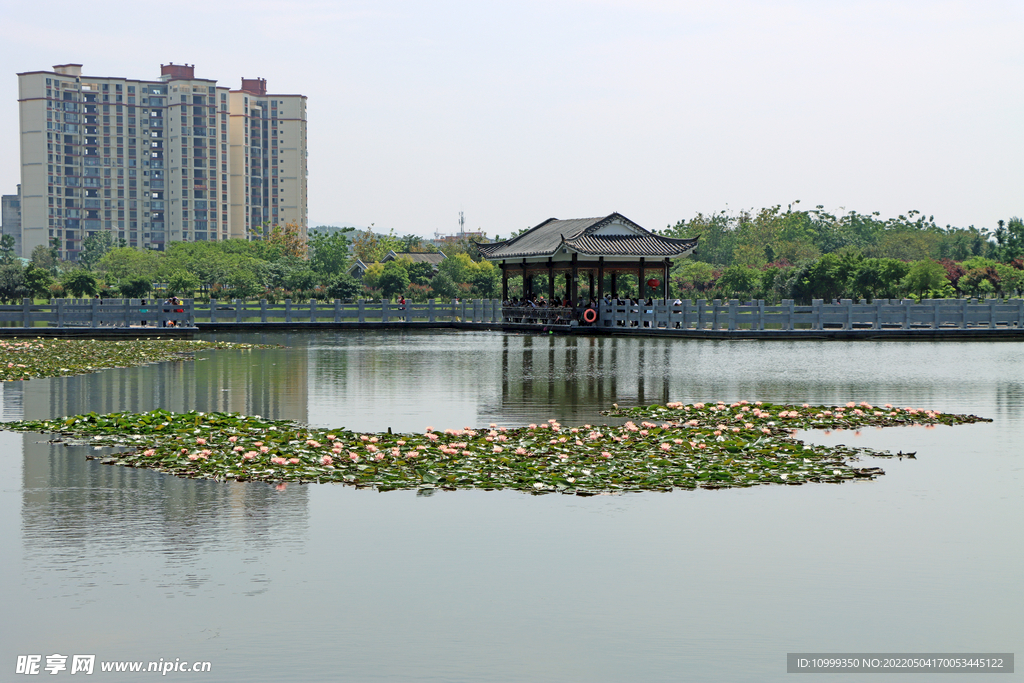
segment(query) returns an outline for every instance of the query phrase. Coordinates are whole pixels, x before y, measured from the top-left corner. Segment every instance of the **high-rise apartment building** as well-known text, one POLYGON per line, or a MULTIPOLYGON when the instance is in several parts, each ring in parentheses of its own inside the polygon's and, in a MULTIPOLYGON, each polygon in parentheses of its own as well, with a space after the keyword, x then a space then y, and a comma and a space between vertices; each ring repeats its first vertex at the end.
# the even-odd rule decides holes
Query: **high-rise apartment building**
POLYGON ((267 94, 264 79, 243 79, 243 87, 234 92, 210 79, 195 78, 194 65, 161 65, 161 79, 152 81, 82 75, 82 64, 65 64, 48 71, 19 73, 22 198, 22 253, 28 257, 36 246, 57 240, 63 258, 76 260, 85 238, 103 230, 132 247, 164 250, 170 242, 250 238, 269 225, 295 223, 306 231, 306 141, 305 96, 267 94))

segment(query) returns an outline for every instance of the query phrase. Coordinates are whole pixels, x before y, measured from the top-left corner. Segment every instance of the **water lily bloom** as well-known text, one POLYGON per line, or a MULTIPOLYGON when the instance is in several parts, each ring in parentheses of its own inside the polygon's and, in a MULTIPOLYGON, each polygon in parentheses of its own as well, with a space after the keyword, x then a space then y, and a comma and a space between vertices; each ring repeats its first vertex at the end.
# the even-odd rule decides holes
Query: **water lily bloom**
POLYGON ((353 462, 357 462, 359 460, 359 456, 357 454, 353 452, 349 452, 348 456, 353 462))
POLYGON ((197 454, 190 454, 187 456, 190 461, 194 461, 200 458, 197 454))
POLYGON ((361 441, 368 442, 370 438, 368 435, 361 435, 360 438, 361 441))
POLYGON ((254 446, 255 446, 259 447, 264 445, 264 442, 260 441, 258 442, 254 442, 254 446))
POLYGON ((761 431, 765 434, 770 434, 771 432, 771 430, 766 427, 764 428, 762 428, 761 431))
POLYGON ((612 456, 610 452, 604 451, 601 454, 602 457, 607 458, 611 458, 612 456))
POLYGON ((329 455, 323 455, 320 460, 322 466, 328 466, 333 464, 333 458, 329 455))
POLYGON ((754 428, 754 424, 752 423, 745 423, 744 426, 747 429, 752 429, 754 428))
POLYGON ((329 434, 325 436, 328 441, 333 441, 336 439, 336 435, 332 434, 329 434))
POLYGON ((256 458, 257 453, 254 451, 247 451, 242 457, 246 460, 252 460, 256 458))
POLYGON ((680 445, 684 442, 682 441, 684 440, 676 438, 678 439, 673 439, 673 443, 675 443, 676 445, 680 445))
POLYGON ((433 433, 428 433, 427 432, 426 437, 432 441, 437 441, 438 437, 439 438, 437 434, 433 433))
POLYGON ((721 436, 722 433, 721 430, 716 430, 712 433, 716 436, 721 436))
POLYGON ((667 443, 662 443, 661 446, 660 446, 662 450, 667 452, 667 451, 671 450, 671 444, 667 443))
POLYGON ((500 453, 504 450, 503 447, 499 446, 494 446, 492 450, 495 454, 500 453))
POLYGON ((300 459, 295 457, 288 459, 288 463, 294 464, 298 464, 300 463, 300 459))
POLYGON ((259 449, 261 453, 268 453, 270 449, 266 446, 260 446, 259 449))
POLYGON ((431 426, 427 426, 425 430, 426 433, 430 433, 434 431, 434 428, 431 426))
POLYGON ((230 442, 233 443, 237 442, 238 438, 237 436, 232 436, 228 438, 229 443, 230 442))
POLYGON ((649 432, 645 429, 641 430, 640 429, 639 434, 642 436, 647 436, 649 432))
POLYGON ((318 442, 314 440, 311 439, 306 441, 306 444, 311 447, 318 448, 322 445, 318 442))
POLYGON ((536 424, 529 424, 527 429, 534 430, 538 427, 537 426, 536 424))
POLYGON ((519 455, 525 455, 527 454, 527 450, 523 447, 518 447, 515 452, 519 455))
POLYGON ((578 446, 584 446, 584 442, 579 439, 576 439, 575 444, 578 446))
POLYGON ((202 438, 197 438, 196 440, 196 444, 199 445, 206 445, 206 439, 202 438))
POLYGON ((154 456, 155 454, 155 449, 148 449, 143 452, 144 457, 145 456, 154 456))
POLYGON ((697 448, 702 449, 706 449, 706 444, 701 443, 699 444, 698 444, 697 448))
POLYGON ((371 453, 374 453, 378 451, 377 447, 371 444, 367 444, 369 445, 366 445, 366 450, 371 453))
POLYGON ((734 433, 738 433, 740 430, 740 428, 738 427, 734 427, 730 430, 734 433))
POLYGON ((402 446, 406 445, 406 441, 402 440, 398 440, 396 443, 400 446, 402 446))

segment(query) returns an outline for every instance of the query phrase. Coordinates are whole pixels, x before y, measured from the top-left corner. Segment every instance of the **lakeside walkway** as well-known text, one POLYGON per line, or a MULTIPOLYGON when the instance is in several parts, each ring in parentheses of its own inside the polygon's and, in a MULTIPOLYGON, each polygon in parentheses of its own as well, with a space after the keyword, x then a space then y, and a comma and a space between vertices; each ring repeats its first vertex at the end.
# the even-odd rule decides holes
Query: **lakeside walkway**
POLYGON ((772 307, 761 301, 654 301, 649 304, 620 300, 601 303, 593 309, 505 306, 498 300, 431 301, 400 306, 379 301, 321 302, 214 301, 198 304, 189 299, 176 303, 118 299, 60 299, 37 305, 26 299, 19 305, 0 306, 0 336, 135 337, 189 337, 200 331, 235 331, 377 329, 466 329, 586 335, 643 336, 727 340, 1024 340, 1024 299, 996 300, 876 300, 868 304, 847 300, 830 305, 818 300, 804 306, 786 300, 772 307))

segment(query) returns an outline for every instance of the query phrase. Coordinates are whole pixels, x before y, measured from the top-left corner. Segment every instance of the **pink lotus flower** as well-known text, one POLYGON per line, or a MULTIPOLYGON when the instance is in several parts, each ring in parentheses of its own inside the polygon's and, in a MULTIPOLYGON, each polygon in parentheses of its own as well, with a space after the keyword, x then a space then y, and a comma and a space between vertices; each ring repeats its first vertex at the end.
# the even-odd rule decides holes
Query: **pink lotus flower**
POLYGON ((402 446, 406 445, 406 441, 402 440, 398 440, 396 443, 400 446, 402 446))
POLYGON ((676 438, 678 439, 673 439, 673 443, 675 443, 676 445, 680 445, 684 442, 682 441, 684 440, 676 438))
POLYGON ((437 441, 438 437, 439 438, 437 434, 433 433, 428 433, 427 432, 426 437, 432 441, 437 441))
POLYGON ((377 447, 371 444, 367 444, 366 446, 366 450, 371 453, 375 453, 379 450, 378 449, 377 447))
POLYGON ((518 447, 515 452, 519 455, 527 455, 527 451, 526 449, 522 447, 518 447))
POLYGON ((325 436, 328 441, 333 441, 336 439, 336 435, 332 434, 329 434, 325 436))
POLYGON ((207 441, 203 438, 196 438, 196 441, 195 439, 197 445, 206 445, 207 441))
POLYGON ((289 464, 298 464, 300 463, 300 459, 295 457, 288 459, 289 464))
POLYGON ((530 424, 529 426, 528 424, 528 429, 533 430, 537 429, 537 425, 535 424, 530 424))
POLYGON ((611 458, 612 456, 610 452, 604 451, 601 454, 602 457, 607 458, 611 458))
POLYGON ((233 443, 237 442, 238 438, 237 436, 232 436, 228 438, 229 443, 230 442, 233 443))
POLYGON ((254 444, 253 445, 258 447, 264 445, 264 442, 260 441, 258 442, 254 442, 254 444))
POLYGON ((259 448, 260 452, 265 454, 269 452, 269 447, 265 446, 260 446, 259 448))
POLYGON ((752 423, 745 423, 744 426, 747 429, 752 429, 754 428, 754 424, 752 423))
POLYGON ((370 443, 378 443, 379 441, 378 437, 374 436, 369 439, 370 443))
POLYGON ((195 454, 190 454, 187 456, 190 461, 194 461, 198 459, 199 459, 199 455, 195 454))
POLYGON ((246 460, 251 460, 255 459, 257 455, 255 451, 247 451, 242 457, 246 460))
POLYGON ((370 438, 368 435, 362 435, 359 437, 361 441, 368 442, 370 438))
POLYGON ((583 441, 579 439, 576 439, 575 444, 578 446, 583 446, 585 445, 583 441))
POLYGON ((306 444, 311 447, 315 448, 319 448, 321 445, 318 441, 312 440, 311 439, 306 441, 306 444))
POLYGON ((647 429, 643 429, 639 431, 639 433, 640 435, 646 437, 649 433, 647 429))
POLYGON ((662 443, 660 447, 663 451, 667 452, 671 450, 671 444, 667 443, 662 443))
POLYGON ((320 458, 321 465, 325 466, 329 466, 333 464, 333 458, 329 455, 325 455, 320 458))
POLYGON ((143 452, 144 457, 145 456, 154 456, 155 454, 155 449, 148 449, 143 452))
POLYGON ((716 436, 720 436, 722 434, 721 430, 716 430, 712 433, 716 436))
POLYGON ((472 455, 471 451, 468 450, 464 450, 460 453, 464 456, 470 456, 472 455))
POLYGON ((738 427, 734 427, 730 430, 734 433, 738 433, 740 430, 740 428, 738 427))
POLYGON ((235 452, 240 452, 244 451, 244 447, 240 446, 235 446, 232 450, 235 452))
POLYGON ((355 453, 350 451, 348 455, 352 462, 356 462, 359 460, 359 456, 355 453))
POLYGON ((698 450, 699 449, 705 449, 707 448, 706 444, 702 443, 701 443, 697 445, 698 450))

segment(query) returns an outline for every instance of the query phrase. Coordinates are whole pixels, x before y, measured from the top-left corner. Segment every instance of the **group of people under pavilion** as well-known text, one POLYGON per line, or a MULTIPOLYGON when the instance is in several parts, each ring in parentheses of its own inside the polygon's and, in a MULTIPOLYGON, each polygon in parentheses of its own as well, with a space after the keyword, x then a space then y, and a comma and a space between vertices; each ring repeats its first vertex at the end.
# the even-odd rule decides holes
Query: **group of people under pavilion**
POLYGON ((564 298, 558 299, 559 305, 578 311, 586 305, 580 286, 580 275, 587 274, 587 300, 592 304, 608 295, 618 298, 617 276, 625 273, 637 275, 641 293, 652 270, 658 275, 649 282, 661 289, 663 299, 669 299, 669 271, 672 259, 688 256, 697 248, 698 238, 670 238, 650 232, 617 212, 604 217, 563 220, 552 218, 511 239, 477 246, 483 257, 497 264, 502 271, 502 301, 509 301, 509 277, 522 276, 522 300, 535 303, 543 300, 548 306, 556 301, 555 279, 559 274, 565 277, 564 298), (547 275, 547 292, 534 291, 534 277, 539 274, 547 275), (606 273, 609 277, 610 293, 604 290, 606 273))

